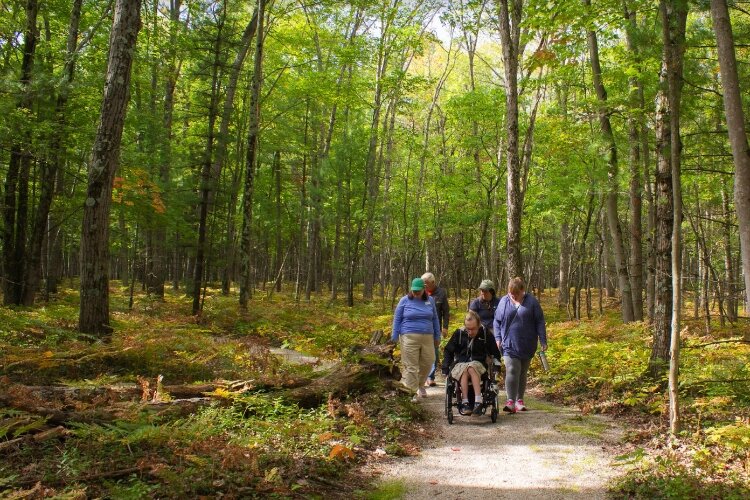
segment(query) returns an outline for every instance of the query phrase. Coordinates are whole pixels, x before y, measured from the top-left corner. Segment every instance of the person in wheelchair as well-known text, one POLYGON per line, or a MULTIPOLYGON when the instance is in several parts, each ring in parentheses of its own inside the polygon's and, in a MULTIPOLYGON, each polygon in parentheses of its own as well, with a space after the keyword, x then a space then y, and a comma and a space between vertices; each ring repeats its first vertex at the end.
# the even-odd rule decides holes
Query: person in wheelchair
POLYGON ((461 392, 461 400, 458 405, 459 413, 466 415, 470 414, 481 415, 482 411, 482 398, 481 377, 487 370, 487 360, 490 355, 499 360, 501 356, 493 335, 482 325, 480 318, 476 311, 468 310, 465 315, 463 328, 456 329, 444 350, 444 357, 442 367, 443 374, 458 381, 461 392), (475 397, 473 410, 469 405, 469 380, 470 379, 475 397))

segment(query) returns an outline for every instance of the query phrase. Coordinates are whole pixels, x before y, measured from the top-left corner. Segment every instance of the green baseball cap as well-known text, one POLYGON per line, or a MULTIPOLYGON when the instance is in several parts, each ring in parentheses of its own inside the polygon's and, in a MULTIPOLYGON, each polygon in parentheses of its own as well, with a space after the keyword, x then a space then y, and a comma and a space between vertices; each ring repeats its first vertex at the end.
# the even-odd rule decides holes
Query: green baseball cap
POLYGON ((420 291, 424 290, 425 286, 424 280, 420 278, 414 278, 411 283, 411 291, 420 291))

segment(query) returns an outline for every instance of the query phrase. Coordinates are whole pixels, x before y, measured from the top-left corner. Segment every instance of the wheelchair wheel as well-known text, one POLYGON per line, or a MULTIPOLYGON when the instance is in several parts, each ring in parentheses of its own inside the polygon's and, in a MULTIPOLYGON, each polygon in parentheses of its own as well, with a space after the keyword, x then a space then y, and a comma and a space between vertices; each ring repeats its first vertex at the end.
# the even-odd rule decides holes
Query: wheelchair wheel
POLYGON ((496 394, 493 399, 492 407, 490 415, 492 423, 496 423, 498 416, 499 412, 498 405, 499 407, 499 402, 498 397, 496 394))
POLYGON ((452 384, 446 383, 445 398, 445 413, 449 424, 452 424, 454 419, 452 407, 453 406, 452 401, 453 391, 452 384))

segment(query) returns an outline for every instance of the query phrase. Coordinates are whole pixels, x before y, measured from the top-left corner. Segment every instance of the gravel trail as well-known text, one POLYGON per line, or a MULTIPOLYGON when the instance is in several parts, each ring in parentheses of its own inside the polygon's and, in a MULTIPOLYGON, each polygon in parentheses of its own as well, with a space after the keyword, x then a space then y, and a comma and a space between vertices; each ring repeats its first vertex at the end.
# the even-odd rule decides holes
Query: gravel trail
MULTIPOLYGON (((432 418, 425 426, 435 436, 425 443, 420 456, 389 460, 380 464, 380 482, 401 481, 406 488, 405 499, 480 499, 495 498, 594 499, 606 497, 607 484, 619 472, 610 465, 615 444, 621 439, 622 431, 609 420, 600 416, 583 416, 576 410, 530 397, 524 399, 529 411, 510 415, 501 413, 496 424, 491 423, 489 416, 476 417, 455 415, 454 424, 449 426, 444 415, 444 386, 428 389, 428 398, 420 398, 419 403, 429 410, 432 418)), ((500 393, 502 402, 506 394, 500 393)))

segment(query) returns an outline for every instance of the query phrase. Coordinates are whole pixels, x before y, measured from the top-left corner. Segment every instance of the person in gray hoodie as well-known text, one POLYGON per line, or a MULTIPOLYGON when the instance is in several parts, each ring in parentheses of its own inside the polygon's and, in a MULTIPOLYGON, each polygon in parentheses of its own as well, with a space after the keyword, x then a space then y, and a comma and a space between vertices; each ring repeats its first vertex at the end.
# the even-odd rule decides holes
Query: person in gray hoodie
POLYGON ((547 342, 545 322, 541 306, 534 296, 525 292, 525 284, 521 278, 517 277, 510 280, 508 286, 508 294, 502 297, 495 312, 493 333, 503 356, 503 361, 506 367, 505 385, 508 399, 503 410, 510 413, 527 410, 523 400, 530 363, 540 343, 542 351, 547 351, 547 342))

